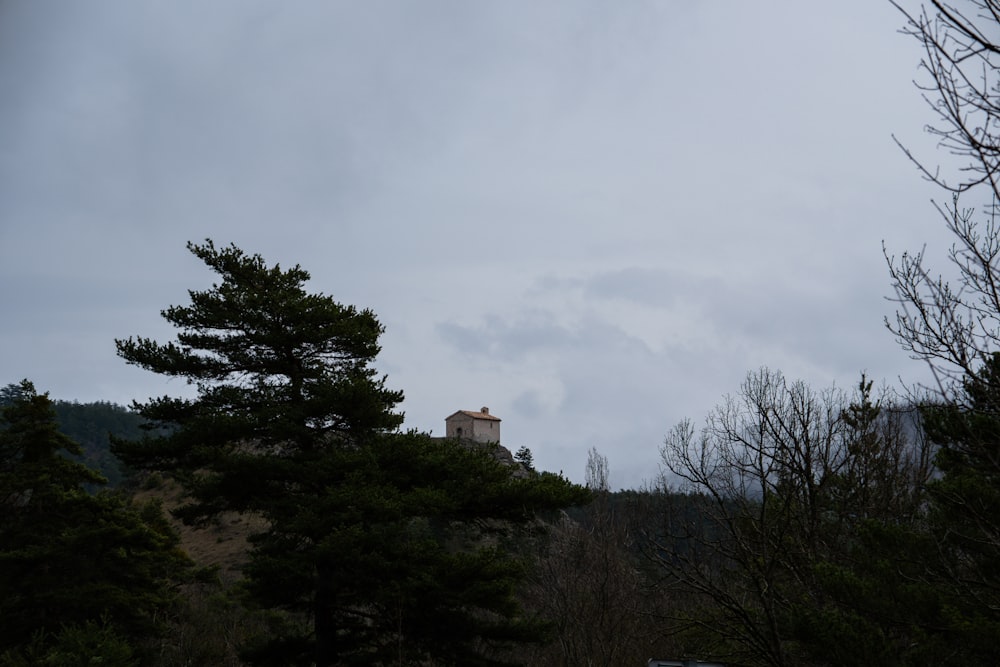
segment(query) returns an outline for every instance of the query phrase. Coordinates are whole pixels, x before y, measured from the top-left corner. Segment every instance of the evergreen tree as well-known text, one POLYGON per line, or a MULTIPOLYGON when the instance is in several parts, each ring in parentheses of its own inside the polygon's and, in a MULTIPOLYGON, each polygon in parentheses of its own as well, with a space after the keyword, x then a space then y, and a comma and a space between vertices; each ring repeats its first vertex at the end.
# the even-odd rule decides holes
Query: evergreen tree
POLYGON ((47 394, 38 394, 26 379, 2 413, 0 421, 0 619, 0 652, 13 649, 70 626, 106 619, 138 643, 155 631, 154 616, 168 609, 174 599, 171 584, 180 578, 189 562, 176 548, 178 539, 165 522, 158 505, 131 506, 120 496, 105 492, 90 495, 83 486, 104 483, 102 476, 66 455, 79 455, 80 446, 57 430, 54 411, 47 394))
POLYGON ((1000 352, 985 358, 978 372, 963 381, 965 397, 960 403, 948 403, 926 408, 924 412, 928 435, 939 448, 935 460, 940 476, 928 485, 932 502, 931 525, 935 534, 940 578, 949 594, 950 630, 955 639, 974 660, 992 663, 1000 659, 1000 521, 1000 352))
POLYGON ((535 471, 534 464, 533 455, 530 449, 526 446, 521 446, 514 455, 514 460, 521 464, 527 471, 535 471))
POLYGON ((280 664, 422 664, 432 657, 444 664, 496 664, 482 651, 483 643, 537 638, 539 627, 520 618, 512 593, 519 576, 519 562, 501 550, 504 526, 528 522, 536 511, 583 501, 586 492, 551 474, 520 481, 486 452, 433 441, 423 434, 397 432, 403 417, 394 411, 403 393, 388 389, 372 367, 383 329, 372 312, 340 304, 328 296, 304 291, 309 274, 298 266, 284 270, 233 246, 221 249, 208 242, 187 247, 222 279, 208 291, 190 291, 191 305, 164 309, 163 316, 179 330, 176 341, 162 344, 141 337, 117 341, 119 354, 128 362, 161 374, 186 378, 198 391, 194 399, 162 397, 134 407, 156 425, 176 428, 134 443, 119 442, 115 449, 128 463, 171 472, 188 487, 193 501, 178 512, 187 521, 201 521, 227 510, 259 514, 268 526, 253 537, 248 587, 259 603, 310 619, 309 631, 290 630, 254 652, 258 662, 280 664))

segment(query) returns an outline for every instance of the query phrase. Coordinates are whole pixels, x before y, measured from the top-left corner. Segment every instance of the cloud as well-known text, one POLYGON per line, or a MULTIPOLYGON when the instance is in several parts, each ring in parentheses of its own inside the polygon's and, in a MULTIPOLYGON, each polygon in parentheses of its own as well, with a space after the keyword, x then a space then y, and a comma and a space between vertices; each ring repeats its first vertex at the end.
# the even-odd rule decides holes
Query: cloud
POLYGON ((891 141, 893 131, 933 151, 920 137, 927 114, 911 84, 919 54, 895 32, 901 22, 890 6, 856 0, 813 7, 787 0, 768 6, 638 2, 469 3, 452 0, 380 3, 246 1, 0 3, 0 256, 1 368, 66 398, 120 400, 185 390, 124 366, 113 354, 113 338, 136 334, 169 338, 158 311, 211 283, 212 276, 183 249, 186 241, 210 237, 312 272, 311 288, 377 312, 387 327, 380 364, 406 394, 407 425, 441 431, 444 415, 489 404, 516 443, 531 446, 540 464, 581 477, 588 447, 597 446, 628 481, 654 466, 656 447, 673 421, 703 415, 751 369, 764 364, 821 385, 867 368, 876 376, 896 377, 909 363, 882 329, 887 282, 880 241, 899 249, 948 247, 947 236, 926 201, 931 194, 891 141))

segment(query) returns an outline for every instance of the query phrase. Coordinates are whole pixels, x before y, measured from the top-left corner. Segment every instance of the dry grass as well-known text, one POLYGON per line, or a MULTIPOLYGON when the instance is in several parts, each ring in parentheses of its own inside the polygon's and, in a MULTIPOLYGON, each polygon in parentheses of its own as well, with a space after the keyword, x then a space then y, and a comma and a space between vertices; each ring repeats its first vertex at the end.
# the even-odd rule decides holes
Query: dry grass
POLYGON ((223 580, 231 581, 240 577, 240 571, 247 560, 249 535, 265 526, 264 520, 258 517, 232 512, 223 513, 204 526, 197 527, 187 525, 172 516, 171 511, 182 505, 184 501, 184 492, 180 485, 172 479, 165 479, 159 483, 151 484, 135 493, 134 498, 139 502, 155 498, 161 502, 169 520, 180 535, 181 547, 199 567, 217 567, 223 580))

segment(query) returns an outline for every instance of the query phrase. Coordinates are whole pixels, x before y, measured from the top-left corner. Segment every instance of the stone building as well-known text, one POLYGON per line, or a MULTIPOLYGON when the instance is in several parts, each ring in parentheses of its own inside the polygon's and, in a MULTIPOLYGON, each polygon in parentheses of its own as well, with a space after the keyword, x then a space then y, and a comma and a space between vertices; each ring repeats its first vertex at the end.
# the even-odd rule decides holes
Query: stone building
POLYGON ((461 410, 445 418, 446 426, 446 435, 443 439, 457 439, 470 448, 482 448, 488 450, 496 460, 511 468, 512 476, 519 478, 528 478, 534 473, 516 460, 509 449, 500 444, 500 418, 490 414, 487 407, 482 407, 479 412, 461 410))
POLYGON ((456 412, 445 419, 446 425, 446 437, 462 440, 469 440, 484 443, 500 443, 500 418, 490 414, 487 407, 482 407, 479 412, 462 410, 456 412))

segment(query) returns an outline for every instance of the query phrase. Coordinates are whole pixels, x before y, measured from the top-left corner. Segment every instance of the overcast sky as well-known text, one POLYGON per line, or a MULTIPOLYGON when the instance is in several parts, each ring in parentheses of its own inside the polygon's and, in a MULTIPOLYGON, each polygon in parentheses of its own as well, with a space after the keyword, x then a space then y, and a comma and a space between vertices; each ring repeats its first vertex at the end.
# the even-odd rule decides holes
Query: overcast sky
POLYGON ((443 435, 446 415, 487 405, 502 421, 503 445, 532 448, 537 466, 582 481, 588 448, 595 447, 609 459, 613 488, 635 487, 657 475, 659 447, 668 428, 686 416, 698 421, 752 370, 766 366, 817 386, 854 386, 861 370, 892 385, 923 373, 884 330, 883 317, 893 312, 881 241, 896 253, 928 244, 928 256, 943 258, 948 239, 928 200, 936 195, 893 143, 893 134, 937 161, 922 126, 932 118, 911 81, 918 76, 919 45, 897 32, 904 19, 884 1, 494 1, 0 0, 0 384, 28 378, 55 398, 127 403, 187 388, 126 365, 115 356, 115 337, 172 335, 158 311, 213 283, 214 276, 184 249, 187 240, 213 239, 312 272, 311 288, 376 312, 386 327, 379 367, 405 395, 406 425, 443 435))

